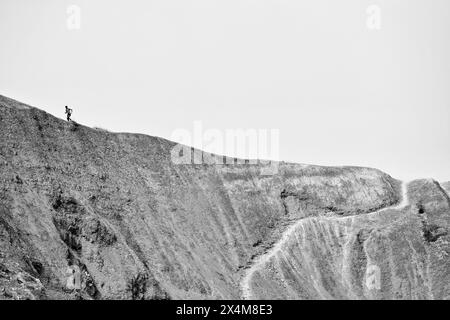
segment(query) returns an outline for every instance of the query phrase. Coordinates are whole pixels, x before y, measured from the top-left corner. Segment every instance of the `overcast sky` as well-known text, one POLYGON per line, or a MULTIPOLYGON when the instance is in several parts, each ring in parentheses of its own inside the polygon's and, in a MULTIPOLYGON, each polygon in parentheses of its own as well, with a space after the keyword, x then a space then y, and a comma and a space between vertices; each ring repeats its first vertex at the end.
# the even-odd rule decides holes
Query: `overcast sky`
POLYGON ((66 104, 76 110, 72 118, 83 124, 121 131, 144 133, 170 139, 175 129, 193 130, 194 121, 199 120, 205 129, 280 129, 280 160, 327 165, 354 165, 376 167, 400 179, 433 177, 439 180, 450 180, 450 0, 390 0, 382 1, 350 0, 177 0, 138 1, 88 0, 83 1, 29 0, 0 0, 0 93, 40 108, 62 118, 66 104), (382 10, 379 31, 367 27, 369 5, 375 5, 382 10), (81 9, 80 29, 69 29, 67 7, 73 4, 81 9))

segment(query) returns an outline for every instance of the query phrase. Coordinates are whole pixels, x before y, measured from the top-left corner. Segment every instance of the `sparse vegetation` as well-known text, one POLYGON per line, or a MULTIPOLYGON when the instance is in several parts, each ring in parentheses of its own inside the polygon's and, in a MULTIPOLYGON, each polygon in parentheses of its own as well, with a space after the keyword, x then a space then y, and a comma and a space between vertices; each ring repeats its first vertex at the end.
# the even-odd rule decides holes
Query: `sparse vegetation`
POLYGON ((144 273, 138 273, 137 275, 132 277, 129 281, 127 287, 128 292, 131 294, 131 299, 134 300, 143 300, 147 291, 148 279, 148 274, 144 273))

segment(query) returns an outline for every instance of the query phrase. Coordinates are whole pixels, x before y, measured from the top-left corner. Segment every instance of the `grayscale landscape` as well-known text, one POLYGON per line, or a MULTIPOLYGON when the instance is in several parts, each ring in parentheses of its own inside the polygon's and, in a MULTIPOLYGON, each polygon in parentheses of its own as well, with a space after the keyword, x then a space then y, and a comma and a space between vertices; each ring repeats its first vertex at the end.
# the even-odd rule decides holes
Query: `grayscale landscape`
POLYGON ((401 181, 377 169, 358 167, 331 167, 278 162, 278 172, 272 175, 260 174, 266 164, 174 164, 170 154, 176 142, 141 134, 116 133, 90 128, 76 122, 67 122, 39 109, 0 95, 0 299, 411 299, 450 299, 450 198, 450 183, 427 179, 401 181), (74 269, 79 273, 79 287, 72 287, 74 269))

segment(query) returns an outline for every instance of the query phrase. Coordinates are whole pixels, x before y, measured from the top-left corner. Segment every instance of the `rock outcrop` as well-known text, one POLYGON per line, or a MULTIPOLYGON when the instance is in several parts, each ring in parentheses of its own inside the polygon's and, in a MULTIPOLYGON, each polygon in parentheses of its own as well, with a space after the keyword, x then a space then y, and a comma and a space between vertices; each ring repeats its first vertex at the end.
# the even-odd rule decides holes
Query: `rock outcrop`
POLYGON ((200 165, 175 163, 170 159, 175 143, 157 137, 92 129, 73 122, 65 122, 43 111, 0 96, 0 299, 238 299, 242 297, 241 282, 246 271, 257 258, 272 248, 294 222, 304 221, 275 256, 250 281, 251 296, 257 298, 407 298, 440 299, 449 297, 448 234, 450 212, 448 195, 436 181, 420 180, 410 183, 408 189, 410 205, 400 210, 387 210, 375 215, 377 211, 401 202, 401 183, 379 170, 355 167, 324 167, 278 162, 278 173, 271 175, 264 175, 265 164, 200 165), (367 277, 372 267, 380 271, 380 289, 367 289, 367 277))

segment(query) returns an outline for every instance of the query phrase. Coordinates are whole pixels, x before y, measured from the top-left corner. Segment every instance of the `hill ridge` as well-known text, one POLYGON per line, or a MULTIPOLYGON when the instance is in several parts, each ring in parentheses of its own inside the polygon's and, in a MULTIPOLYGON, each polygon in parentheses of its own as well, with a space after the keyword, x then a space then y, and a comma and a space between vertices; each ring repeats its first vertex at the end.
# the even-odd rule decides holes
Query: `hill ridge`
MULTIPOLYGON (((246 263, 269 248, 278 239, 289 223, 303 217, 351 217, 360 223, 351 227, 333 226, 326 237, 323 228, 331 228, 311 219, 302 235, 296 232, 296 238, 306 237, 302 246, 311 246, 312 257, 297 253, 307 278, 280 278, 278 273, 257 278, 258 296, 264 297, 269 287, 278 298, 339 297, 344 294, 340 287, 340 276, 328 270, 329 265, 315 249, 331 250, 347 269, 345 281, 351 281, 351 292, 361 298, 375 296, 361 289, 365 265, 356 262, 374 260, 370 252, 382 250, 411 250, 401 244, 403 240, 394 238, 399 234, 407 238, 421 257, 424 249, 430 253, 424 256, 433 275, 427 275, 428 285, 436 297, 445 297, 447 276, 439 273, 448 261, 438 259, 446 250, 448 205, 436 185, 425 180, 412 181, 409 188, 410 208, 382 215, 376 219, 366 214, 399 203, 400 182, 377 169, 358 167, 327 167, 279 162, 279 172, 270 176, 260 175, 262 165, 210 165, 174 164, 170 153, 175 143, 162 138, 130 133, 109 133, 64 121, 36 108, 24 109, 25 104, 0 96, 0 286, 2 298, 50 298, 63 299, 79 297, 97 299, 240 299, 240 282, 246 263), (78 290, 69 286, 72 270, 80 270, 81 286, 78 290), (344 246, 345 252, 338 251, 344 238, 355 241, 354 247, 344 246), (333 278, 338 287, 329 286, 325 280, 311 280, 323 278, 325 274, 333 278), (366 233, 365 228, 375 223, 380 231, 366 233), (389 244, 382 241, 387 234, 394 239, 389 244), (316 270, 308 263, 317 263, 316 270)), ((397 279, 392 278, 382 292, 387 297, 395 297, 397 279)), ((392 274, 413 286, 423 282, 418 278, 409 278, 393 270, 392 274)), ((405 294, 401 297, 428 297, 419 287, 405 294)), ((408 251, 409 264, 416 265, 415 256, 408 251)), ((285 273, 290 269, 291 261, 282 267, 285 273)), ((394 260, 405 255, 398 253, 396 257, 384 256, 394 260)), ((382 269, 389 264, 385 261, 379 261, 382 269)))

